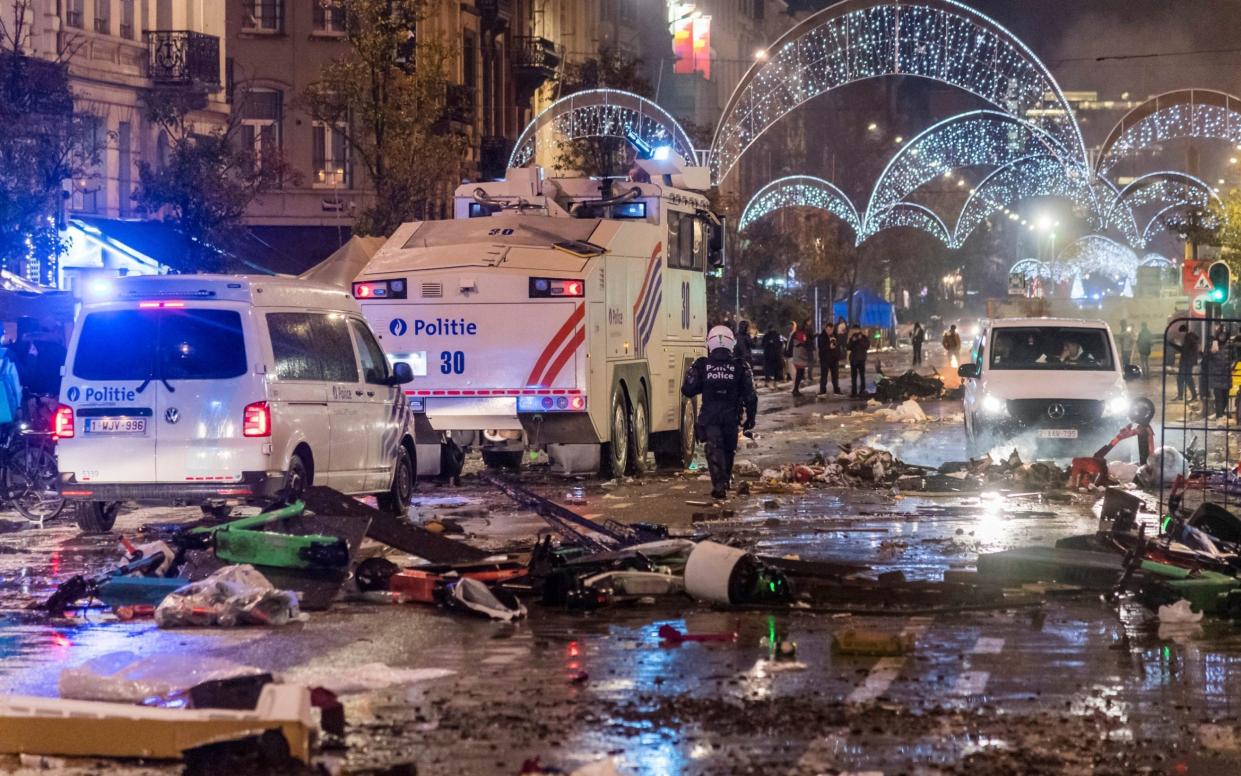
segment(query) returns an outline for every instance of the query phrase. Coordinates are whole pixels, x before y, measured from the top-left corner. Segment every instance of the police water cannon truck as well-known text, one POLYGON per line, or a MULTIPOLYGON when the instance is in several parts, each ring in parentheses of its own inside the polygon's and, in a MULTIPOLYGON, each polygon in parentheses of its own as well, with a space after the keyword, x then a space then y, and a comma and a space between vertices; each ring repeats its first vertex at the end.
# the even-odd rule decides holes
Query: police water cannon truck
POLYGON ((702 350, 707 326, 704 274, 723 265, 723 225, 700 192, 709 186, 706 168, 688 166, 672 149, 658 148, 636 163, 643 171, 632 179, 552 178, 536 167, 510 169, 505 181, 465 184, 455 192, 453 220, 404 223, 384 245, 353 282, 353 293, 392 362, 409 364, 416 378, 406 389, 415 417, 420 471, 433 474, 441 457, 422 447, 452 443, 479 448, 488 467, 516 467, 527 450, 547 450, 555 466, 574 471, 600 469, 615 476, 643 471, 652 450, 659 464, 686 466, 694 454, 696 405, 678 392, 682 376, 702 350))

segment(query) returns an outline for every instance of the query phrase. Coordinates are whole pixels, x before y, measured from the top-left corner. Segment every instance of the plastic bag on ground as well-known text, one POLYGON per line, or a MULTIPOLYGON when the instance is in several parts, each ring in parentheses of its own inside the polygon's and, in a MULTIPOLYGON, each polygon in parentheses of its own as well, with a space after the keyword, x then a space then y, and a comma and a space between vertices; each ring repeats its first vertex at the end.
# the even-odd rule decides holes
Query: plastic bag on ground
POLYGON ((229 565, 200 581, 188 584, 167 596, 155 610, 155 621, 161 627, 200 626, 232 627, 239 625, 282 625, 301 618, 298 599, 295 592, 276 590, 266 578, 250 564, 229 565))
POLYGON ((1136 463, 1123 461, 1108 461, 1108 472, 1111 477, 1122 484, 1132 484, 1138 472, 1140 465, 1136 463))
POLYGON ((1201 621, 1204 613, 1192 611, 1189 600, 1181 599, 1172 604, 1160 606, 1158 610, 1158 619, 1165 624, 1177 624, 1196 623, 1201 621))
POLYGON ((166 653, 140 658, 133 652, 124 651, 104 654, 78 666, 66 668, 60 674, 58 688, 59 696, 67 699, 135 703, 154 697, 162 697, 207 682, 263 674, 262 669, 208 656, 198 656, 188 663, 182 654, 166 653))
POLYGON ((1184 456, 1173 447, 1165 446, 1157 449, 1150 458, 1147 464, 1141 467, 1135 480, 1144 487, 1157 487, 1161 480, 1166 485, 1171 485, 1178 475, 1187 474, 1188 470, 1184 456))
POLYGON ((912 399, 908 399, 894 408, 881 408, 875 411, 874 415, 890 422, 919 423, 928 422, 929 418, 923 410, 918 402, 912 399))
POLYGON ((510 621, 524 617, 528 611, 516 597, 505 591, 492 591, 483 582, 469 578, 463 578, 447 586, 446 602, 449 607, 504 621, 510 621))

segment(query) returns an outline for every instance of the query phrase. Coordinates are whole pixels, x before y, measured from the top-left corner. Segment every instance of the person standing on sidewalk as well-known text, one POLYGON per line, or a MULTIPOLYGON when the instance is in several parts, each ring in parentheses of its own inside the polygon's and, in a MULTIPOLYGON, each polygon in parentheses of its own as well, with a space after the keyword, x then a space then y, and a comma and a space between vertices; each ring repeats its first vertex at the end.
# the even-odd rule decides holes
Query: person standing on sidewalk
POLYGON ((1139 358, 1142 371, 1144 377, 1150 376, 1150 358, 1153 348, 1153 336, 1146 322, 1142 322, 1136 341, 1136 347, 1139 358))
POLYGON ((1181 324, 1178 330, 1181 336, 1179 344, 1171 340, 1165 344, 1179 354, 1177 380, 1177 392, 1173 400, 1178 401, 1185 400, 1185 394, 1187 387, 1191 397, 1190 401, 1197 401, 1197 387, 1193 379, 1193 368, 1197 365, 1200 352, 1199 344, 1200 340, 1198 335, 1185 324, 1181 324))
POLYGON ((761 343, 764 359, 764 384, 769 387, 778 385, 783 379, 783 344, 775 325, 771 325, 762 338, 761 343))
POLYGON ((834 393, 838 395, 842 393, 839 384, 840 347, 835 332, 835 327, 827 320, 817 338, 818 359, 820 368, 819 389, 819 394, 824 396, 827 392, 827 382, 830 372, 830 377, 834 393))
POLYGON ((955 324, 952 324, 947 332, 943 335, 942 342, 943 347, 948 357, 951 366, 956 367, 960 365, 959 358, 961 343, 961 339, 955 324))
POLYGON ((926 332, 920 322, 915 322, 913 328, 911 335, 911 341, 913 353, 913 358, 912 362, 913 366, 920 366, 923 362, 923 358, 922 351, 926 336, 926 332))
POLYGON ((752 352, 754 343, 750 334, 748 321, 743 320, 738 323, 736 334, 736 344, 734 348, 734 355, 741 359, 748 365, 752 365, 753 354, 752 352))
POLYGON ((808 333, 806 329, 794 323, 794 328, 790 336, 790 345, 789 349, 793 364, 794 372, 794 383, 792 393, 793 397, 801 397, 800 389, 810 363, 810 346, 808 333))
POLYGON ((851 397, 863 399, 866 395, 866 364, 867 354, 870 347, 870 340, 861 327, 855 324, 848 339, 847 346, 849 357, 851 373, 851 397))

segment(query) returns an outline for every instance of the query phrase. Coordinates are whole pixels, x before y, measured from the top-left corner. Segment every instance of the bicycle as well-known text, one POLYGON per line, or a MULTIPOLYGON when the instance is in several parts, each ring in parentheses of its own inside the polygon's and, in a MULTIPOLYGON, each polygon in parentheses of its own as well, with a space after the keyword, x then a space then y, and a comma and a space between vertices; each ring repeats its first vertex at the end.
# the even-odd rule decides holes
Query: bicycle
POLYGON ((58 463, 54 453, 54 439, 51 416, 46 407, 47 396, 24 392, 21 417, 2 431, 0 450, 0 470, 3 474, 0 498, 13 506, 22 517, 31 522, 41 524, 59 516, 65 508, 65 498, 60 494, 58 463))

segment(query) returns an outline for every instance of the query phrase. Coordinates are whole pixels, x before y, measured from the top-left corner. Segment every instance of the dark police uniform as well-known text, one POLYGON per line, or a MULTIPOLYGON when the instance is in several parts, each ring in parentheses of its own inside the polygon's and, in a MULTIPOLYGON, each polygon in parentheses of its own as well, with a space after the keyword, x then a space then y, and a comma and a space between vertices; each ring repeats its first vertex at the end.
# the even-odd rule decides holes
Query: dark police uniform
POLYGON ((757 398, 749 365, 725 348, 717 348, 707 357, 697 359, 686 374, 681 390, 685 397, 702 396, 696 430, 699 438, 703 440, 713 486, 712 497, 723 498, 730 483, 742 411, 746 411, 744 429, 748 430, 754 428, 757 409, 757 398))

